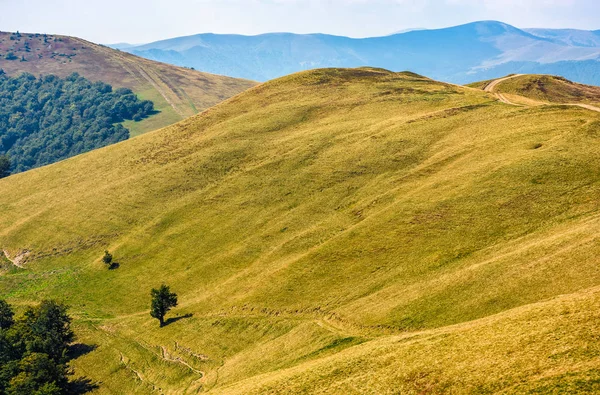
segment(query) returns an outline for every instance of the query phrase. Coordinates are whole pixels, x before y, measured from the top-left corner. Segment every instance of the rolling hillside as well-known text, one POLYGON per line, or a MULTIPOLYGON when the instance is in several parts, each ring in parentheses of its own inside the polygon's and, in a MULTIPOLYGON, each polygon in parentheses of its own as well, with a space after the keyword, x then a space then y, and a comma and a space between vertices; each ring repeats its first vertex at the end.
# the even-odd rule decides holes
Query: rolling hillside
POLYGON ((194 67, 199 70, 264 81, 298 71, 322 67, 355 67, 366 66, 381 67, 395 71, 410 70, 441 80, 456 83, 465 83, 497 77, 511 73, 533 73, 556 74, 583 83, 600 85, 600 48, 597 44, 600 37, 596 32, 570 31, 543 29, 522 30, 501 22, 482 21, 443 29, 411 31, 388 36, 358 39, 320 34, 301 35, 288 33, 278 33, 252 36, 203 34, 165 40, 139 46, 128 47, 124 50, 146 58, 189 67, 194 67))
POLYGON ((600 133, 600 113, 571 105, 518 106, 501 103, 493 92, 441 83, 412 73, 363 68, 318 70, 296 74, 257 86, 209 110, 170 127, 46 167, 0 180, 0 247, 7 254, 0 277, 0 296, 21 308, 42 298, 60 298, 71 305, 79 341, 94 349, 74 361, 75 372, 101 384, 98 394, 121 393, 135 394, 248 393, 591 393, 600 387, 600 346, 598 342, 600 267, 600 164, 597 147, 600 133), (168 316, 170 323, 162 329, 149 315, 149 289, 166 282, 179 295, 180 305, 168 316), (107 248, 121 267, 109 272, 100 261, 107 248))
POLYGON ((135 135, 169 125, 210 107, 254 85, 251 81, 237 79, 197 72, 192 70, 147 60, 74 37, 52 35, 0 32, 0 69, 13 76, 25 72, 38 76, 52 74, 62 77, 66 77, 75 72, 93 81, 103 81, 117 88, 122 87, 130 88, 143 99, 153 101, 160 113, 139 123, 129 122, 124 125, 135 135), (13 54, 14 59, 8 55, 13 54))
MULTIPOLYGON (((600 106, 600 87, 584 85, 575 83, 560 77, 545 75, 515 75, 494 83, 493 91, 504 95, 517 103, 537 105, 546 104, 574 104, 581 105, 600 106)), ((484 81, 484 82, 472 84, 471 86, 486 89, 490 92, 490 81, 484 81)))

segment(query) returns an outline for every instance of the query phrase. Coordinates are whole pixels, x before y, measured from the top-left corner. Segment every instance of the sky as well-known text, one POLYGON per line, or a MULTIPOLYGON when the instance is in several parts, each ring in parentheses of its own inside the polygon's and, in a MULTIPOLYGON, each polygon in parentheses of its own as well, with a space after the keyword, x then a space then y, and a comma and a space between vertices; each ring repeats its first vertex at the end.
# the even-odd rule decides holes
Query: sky
POLYGON ((595 0, 0 0, 0 30, 60 34, 76 36, 96 42, 107 44, 126 42, 131 43, 146 43, 162 39, 201 33, 230 33, 250 35, 271 32, 324 33, 357 37, 381 36, 412 28, 441 28, 481 20, 498 20, 519 27, 574 28, 592 30, 600 29, 600 0, 595 0))

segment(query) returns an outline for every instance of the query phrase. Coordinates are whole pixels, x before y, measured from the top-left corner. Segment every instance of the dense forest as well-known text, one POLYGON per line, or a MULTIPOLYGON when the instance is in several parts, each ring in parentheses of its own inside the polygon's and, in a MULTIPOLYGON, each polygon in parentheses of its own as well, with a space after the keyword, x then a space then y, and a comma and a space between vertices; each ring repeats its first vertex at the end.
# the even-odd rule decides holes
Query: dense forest
POLYGON ((75 73, 64 79, 52 75, 37 77, 24 73, 17 77, 9 77, 0 68, 0 158, 9 159, 12 173, 20 172, 55 162, 88 151, 127 139, 130 132, 120 124, 125 120, 138 121, 154 113, 154 104, 150 101, 141 101, 130 89, 124 88, 114 89, 104 82, 92 82, 75 73))

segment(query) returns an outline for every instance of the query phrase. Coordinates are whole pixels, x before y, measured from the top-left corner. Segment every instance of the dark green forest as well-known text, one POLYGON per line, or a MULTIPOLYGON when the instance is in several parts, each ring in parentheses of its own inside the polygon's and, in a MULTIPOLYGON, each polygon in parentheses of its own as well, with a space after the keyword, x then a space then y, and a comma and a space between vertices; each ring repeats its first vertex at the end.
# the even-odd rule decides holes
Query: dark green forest
MULTIPOLYGON (((152 101, 141 101, 130 89, 124 88, 114 89, 104 82, 92 82, 75 73, 65 79, 52 75, 36 77, 27 73, 14 77, 7 76, 0 68, 0 159, 10 159, 10 172, 15 173, 56 162, 60 160, 127 139, 130 132, 120 124, 125 120, 139 121, 155 113, 152 101)), ((8 173, 0 171, 0 177, 8 173)))
POLYGON ((73 343, 75 336, 70 326, 72 319, 68 316, 66 306, 53 301, 42 301, 39 306, 28 306, 21 318, 15 319, 12 307, 5 300, 0 300, 0 395, 20 395, 24 394, 43 395, 84 394, 97 386, 83 377, 73 381, 68 380, 71 372, 67 364, 70 360, 90 351, 94 347, 73 343))

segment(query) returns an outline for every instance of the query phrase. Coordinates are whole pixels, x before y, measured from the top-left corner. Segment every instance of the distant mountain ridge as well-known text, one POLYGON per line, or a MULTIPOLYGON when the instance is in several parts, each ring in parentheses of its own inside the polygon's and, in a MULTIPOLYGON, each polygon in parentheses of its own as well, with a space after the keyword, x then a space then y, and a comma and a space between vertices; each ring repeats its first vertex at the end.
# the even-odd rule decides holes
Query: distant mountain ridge
POLYGON ((550 39, 557 43, 561 43, 566 45, 582 47, 600 47, 600 30, 596 31, 590 31, 574 29, 546 29, 534 28, 532 29, 522 29, 525 31, 539 37, 550 39))
POLYGON ((502 22, 482 21, 443 29, 431 30, 415 30, 388 36, 358 39, 324 34, 313 34, 273 33, 253 36, 206 34, 175 38, 123 49, 138 56, 213 73, 262 81, 268 80, 302 70, 324 67, 354 67, 365 66, 380 67, 396 71, 409 70, 441 80, 457 83, 466 83, 506 74, 506 70, 517 73, 543 73, 550 70, 575 81, 590 84, 600 84, 600 34, 596 31, 537 29, 520 29, 502 22))

